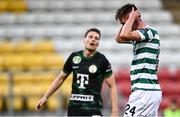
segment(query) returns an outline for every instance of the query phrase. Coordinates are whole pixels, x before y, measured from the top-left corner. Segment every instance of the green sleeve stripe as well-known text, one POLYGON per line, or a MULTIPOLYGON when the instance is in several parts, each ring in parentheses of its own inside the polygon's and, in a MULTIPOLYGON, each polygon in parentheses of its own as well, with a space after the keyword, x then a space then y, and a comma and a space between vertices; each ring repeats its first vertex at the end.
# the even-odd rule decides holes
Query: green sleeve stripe
POLYGON ((112 74, 112 72, 108 72, 110 73, 104 74, 104 77, 107 78, 111 76, 112 74))

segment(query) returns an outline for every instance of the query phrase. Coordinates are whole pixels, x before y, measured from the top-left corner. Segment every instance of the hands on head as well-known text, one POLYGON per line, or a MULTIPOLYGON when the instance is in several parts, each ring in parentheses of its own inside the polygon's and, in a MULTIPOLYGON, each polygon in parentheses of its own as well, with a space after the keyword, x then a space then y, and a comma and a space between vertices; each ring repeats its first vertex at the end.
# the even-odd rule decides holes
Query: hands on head
POLYGON ((139 18, 140 16, 141 18, 141 14, 139 10, 134 10, 134 7, 132 7, 132 10, 129 15, 129 18, 134 18, 135 20, 139 18))

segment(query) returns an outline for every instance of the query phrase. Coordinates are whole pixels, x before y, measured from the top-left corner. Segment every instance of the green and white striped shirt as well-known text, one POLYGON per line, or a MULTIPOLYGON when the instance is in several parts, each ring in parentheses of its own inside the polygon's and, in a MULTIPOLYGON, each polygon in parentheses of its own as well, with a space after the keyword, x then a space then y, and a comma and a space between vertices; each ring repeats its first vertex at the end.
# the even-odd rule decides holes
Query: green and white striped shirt
POLYGON ((131 41, 134 47, 133 48, 133 58, 131 66, 130 74, 131 80, 131 89, 132 91, 137 90, 142 90, 157 91, 161 90, 160 85, 159 86, 157 75, 156 76, 159 61, 160 45, 159 35, 155 29, 151 27, 147 26, 146 28, 140 29, 139 28, 138 32, 141 38, 141 41, 137 42, 138 41, 131 41))

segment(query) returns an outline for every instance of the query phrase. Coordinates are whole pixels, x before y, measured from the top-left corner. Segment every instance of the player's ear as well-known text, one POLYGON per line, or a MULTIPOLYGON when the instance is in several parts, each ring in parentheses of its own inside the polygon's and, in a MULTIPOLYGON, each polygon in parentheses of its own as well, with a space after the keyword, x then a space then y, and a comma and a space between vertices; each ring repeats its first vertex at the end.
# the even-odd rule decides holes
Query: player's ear
POLYGON ((84 37, 83 42, 86 43, 86 37, 84 37))

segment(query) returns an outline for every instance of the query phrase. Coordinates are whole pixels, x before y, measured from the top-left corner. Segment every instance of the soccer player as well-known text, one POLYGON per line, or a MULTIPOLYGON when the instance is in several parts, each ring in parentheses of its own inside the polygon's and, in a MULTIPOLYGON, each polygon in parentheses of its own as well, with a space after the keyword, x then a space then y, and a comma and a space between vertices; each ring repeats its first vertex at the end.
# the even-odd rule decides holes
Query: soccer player
POLYGON ((67 115, 70 116, 90 116, 97 115, 102 116, 102 100, 101 93, 103 81, 107 83, 110 88, 110 94, 112 105, 112 111, 111 115, 113 116, 117 116, 118 115, 117 96, 117 91, 114 77, 111 66, 109 62, 104 55, 97 51, 96 50, 99 44, 100 39, 101 35, 100 31, 96 28, 90 28, 85 34, 84 42, 85 48, 85 49, 77 52, 73 52, 68 58, 64 65, 63 69, 61 72, 53 82, 49 89, 40 100, 37 105, 36 108, 38 111, 42 106, 53 93, 60 87, 71 72, 73 73, 72 93, 70 99, 68 106, 68 110, 67 115))
POLYGON ((118 9, 116 13, 115 18, 122 26, 116 35, 116 41, 119 43, 128 43, 133 45, 133 59, 131 65, 130 73, 131 83, 131 90, 132 92, 127 103, 125 110, 124 117, 153 117, 158 116, 158 110, 162 97, 162 93, 158 80, 156 73, 157 73, 159 59, 160 47, 160 41, 158 32, 153 28, 148 25, 147 25, 142 21, 140 12, 134 4, 125 4, 125 5, 118 9))

